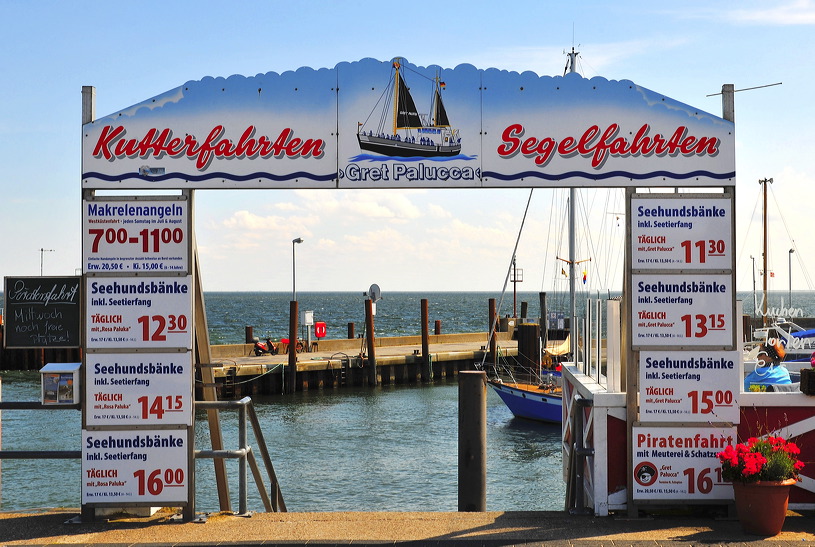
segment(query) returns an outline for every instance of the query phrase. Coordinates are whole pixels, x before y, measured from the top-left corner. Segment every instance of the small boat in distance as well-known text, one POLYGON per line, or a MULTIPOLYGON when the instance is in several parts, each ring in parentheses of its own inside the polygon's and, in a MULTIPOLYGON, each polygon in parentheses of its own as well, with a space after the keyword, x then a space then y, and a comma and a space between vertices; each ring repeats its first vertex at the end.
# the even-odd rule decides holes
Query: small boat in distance
POLYGON ((392 73, 388 86, 369 116, 365 123, 358 123, 357 139, 361 150, 393 157, 449 157, 458 155, 461 150, 461 140, 457 130, 451 127, 441 96, 441 89, 446 86, 437 75, 433 80, 433 95, 430 114, 419 114, 409 88, 402 75, 403 68, 400 57, 392 61, 392 73), (368 122, 376 111, 380 113, 377 128, 368 127, 368 122))

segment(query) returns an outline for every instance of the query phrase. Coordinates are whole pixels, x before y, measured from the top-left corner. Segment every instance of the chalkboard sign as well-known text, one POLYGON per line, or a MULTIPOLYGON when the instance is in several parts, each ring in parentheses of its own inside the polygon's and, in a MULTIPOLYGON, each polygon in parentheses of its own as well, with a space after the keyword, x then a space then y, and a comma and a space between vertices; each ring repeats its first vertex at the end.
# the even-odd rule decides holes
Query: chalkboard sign
POLYGON ((81 279, 78 275, 69 277, 5 277, 4 306, 4 344, 6 348, 72 348, 81 346, 81 279))

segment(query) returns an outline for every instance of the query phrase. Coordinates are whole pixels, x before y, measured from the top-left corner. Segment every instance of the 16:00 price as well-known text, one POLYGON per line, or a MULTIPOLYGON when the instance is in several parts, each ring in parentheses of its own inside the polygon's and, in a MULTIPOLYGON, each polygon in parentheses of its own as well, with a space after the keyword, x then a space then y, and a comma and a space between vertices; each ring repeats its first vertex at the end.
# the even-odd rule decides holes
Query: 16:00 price
POLYGON ((139 231, 137 235, 131 236, 125 228, 112 228, 100 229, 89 229, 88 232, 93 238, 91 249, 91 253, 97 253, 102 242, 110 245, 119 244, 137 244, 141 243, 141 251, 145 253, 151 252, 155 253, 159 252, 161 244, 179 244, 183 242, 184 238, 184 231, 180 228, 143 229, 139 231))

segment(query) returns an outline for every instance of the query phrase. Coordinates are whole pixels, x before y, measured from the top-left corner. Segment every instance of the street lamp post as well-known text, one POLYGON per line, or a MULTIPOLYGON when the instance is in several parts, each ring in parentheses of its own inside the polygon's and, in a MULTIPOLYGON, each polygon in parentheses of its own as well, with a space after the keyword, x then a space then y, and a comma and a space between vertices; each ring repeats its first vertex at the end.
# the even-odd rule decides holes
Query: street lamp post
POLYGON ((791 309, 792 305, 792 300, 791 296, 792 286, 792 278, 791 263, 792 255, 795 251, 794 249, 790 249, 789 252, 789 306, 791 309))
POLYGON ((302 238, 297 238, 292 240, 292 301, 296 301, 296 270, 295 249, 295 245, 303 242, 302 238))

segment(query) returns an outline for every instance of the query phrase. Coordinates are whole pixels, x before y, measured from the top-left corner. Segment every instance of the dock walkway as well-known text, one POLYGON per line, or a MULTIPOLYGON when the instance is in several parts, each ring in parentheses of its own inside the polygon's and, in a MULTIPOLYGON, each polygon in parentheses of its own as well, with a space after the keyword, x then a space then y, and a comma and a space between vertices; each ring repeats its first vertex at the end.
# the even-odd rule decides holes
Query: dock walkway
MULTIPOLYGON (((282 385, 282 375, 288 372, 289 354, 254 356, 251 343, 225 346, 212 346, 212 368, 223 399, 261 393, 279 393, 282 385), (244 382, 263 378, 250 387, 244 382)), ((297 353, 298 390, 305 390, 366 384, 363 368, 368 362, 367 349, 362 339, 320 341, 315 351, 297 353), (340 380, 344 367, 348 382, 340 380)), ((459 370, 472 368, 473 363, 480 363, 488 351, 486 347, 486 333, 431 335, 428 348, 432 366, 432 374, 435 379, 452 378, 459 370)), ((414 383, 420 381, 423 362, 421 336, 376 339, 375 357, 378 376, 382 384, 414 383)), ((506 333, 499 333, 498 346, 500 355, 516 355, 518 343, 506 333)))
POLYGON ((0 545, 96 545, 119 546, 194 545, 392 545, 403 544, 427 546, 470 545, 496 546, 525 545, 567 546, 590 545, 649 545, 653 546, 696 545, 815 545, 815 512, 789 513, 781 533, 771 539, 742 533, 738 521, 717 519, 712 515, 698 516, 657 516, 633 519, 613 517, 573 516, 565 512, 493 512, 471 513, 445 512, 405 512, 257 513, 249 517, 220 514, 212 515, 203 523, 184 523, 170 521, 168 513, 158 513, 152 517, 114 520, 75 524, 65 524, 79 512, 69 509, 19 513, 0 513, 0 545))

